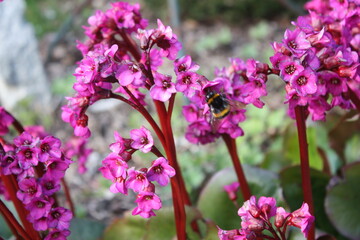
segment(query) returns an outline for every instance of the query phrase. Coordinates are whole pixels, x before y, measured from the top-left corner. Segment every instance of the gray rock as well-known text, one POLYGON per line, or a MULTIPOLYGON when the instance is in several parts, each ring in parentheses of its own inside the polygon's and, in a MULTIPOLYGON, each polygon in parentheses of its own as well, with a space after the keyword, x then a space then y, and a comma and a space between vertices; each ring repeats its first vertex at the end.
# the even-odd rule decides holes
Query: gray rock
POLYGON ((45 110, 49 108, 50 93, 49 84, 46 80, 46 75, 39 55, 37 41, 32 25, 24 20, 25 0, 6 0, 0 3, 0 104, 9 110, 14 107, 18 101, 28 96, 36 102, 32 106, 45 110))

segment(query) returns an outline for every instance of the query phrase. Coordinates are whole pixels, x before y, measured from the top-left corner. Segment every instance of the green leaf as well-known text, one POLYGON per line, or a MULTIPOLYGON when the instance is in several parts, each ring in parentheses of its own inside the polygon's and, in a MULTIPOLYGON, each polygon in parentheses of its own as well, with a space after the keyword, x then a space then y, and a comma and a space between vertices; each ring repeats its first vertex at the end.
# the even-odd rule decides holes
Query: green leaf
MULTIPOLYGON (((329 181, 330 177, 324 173, 314 169, 310 169, 311 182, 312 186, 312 191, 314 204, 314 208, 316 220, 316 227, 334 235, 339 235, 333 228, 325 212, 324 203, 326 192, 326 187, 329 181)), ((295 166, 286 168, 280 172, 280 183, 283 190, 283 195, 292 212, 293 211, 300 208, 303 202, 303 194, 301 182, 301 170, 300 166, 295 166)))
MULTIPOLYGON (((295 164, 299 164, 300 162, 300 155, 298 137, 296 129, 290 125, 289 126, 284 137, 284 153, 285 157, 295 164)), ((307 128, 307 135, 308 147, 309 155, 310 167, 316 169, 321 170, 323 166, 322 160, 317 150, 317 141, 316 132, 315 128, 311 127, 307 128)))
MULTIPOLYGON (((238 208, 231 202, 223 188, 224 186, 237 181, 237 178, 233 169, 234 168, 226 168, 216 173, 209 181, 201 192, 199 198, 197 205, 204 218, 212 220, 217 225, 224 230, 229 229, 239 228, 240 224, 240 218, 237 214, 238 208)), ((277 176, 273 173, 259 168, 251 167, 247 165, 242 165, 248 182, 253 195, 258 196, 274 196, 277 190, 278 184, 277 176)), ((243 199, 240 195, 238 202, 240 206, 243 204, 243 199)))
POLYGON ((146 232, 146 224, 147 220, 139 216, 133 216, 132 217, 131 212, 127 212, 123 218, 115 220, 112 224, 108 226, 104 233, 102 240, 112 240, 133 239, 143 239, 144 236, 146 232))
POLYGON ((73 219, 72 219, 70 228, 71 234, 68 239, 71 240, 96 240, 101 238, 106 227, 104 223, 99 221, 92 220, 83 218, 75 218, 73 219))
POLYGON ((359 209, 360 195, 360 162, 356 162, 358 163, 351 164, 344 168, 343 175, 344 173, 344 179, 340 181, 337 179, 333 179, 334 181, 338 180, 338 184, 329 189, 328 193, 326 197, 325 202, 326 211, 331 221, 336 229, 341 233, 347 237, 351 239, 360 239, 360 229, 359 225, 360 213, 359 209))

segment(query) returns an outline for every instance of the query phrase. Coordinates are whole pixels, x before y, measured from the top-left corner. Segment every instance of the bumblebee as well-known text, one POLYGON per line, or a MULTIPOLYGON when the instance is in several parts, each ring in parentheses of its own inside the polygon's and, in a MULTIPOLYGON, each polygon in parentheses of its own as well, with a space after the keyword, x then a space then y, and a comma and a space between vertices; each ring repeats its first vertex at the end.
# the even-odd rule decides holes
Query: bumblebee
POLYGON ((214 119, 222 119, 226 117, 230 112, 231 107, 229 102, 225 95, 216 92, 211 90, 206 90, 205 93, 206 101, 210 109, 211 114, 214 119))

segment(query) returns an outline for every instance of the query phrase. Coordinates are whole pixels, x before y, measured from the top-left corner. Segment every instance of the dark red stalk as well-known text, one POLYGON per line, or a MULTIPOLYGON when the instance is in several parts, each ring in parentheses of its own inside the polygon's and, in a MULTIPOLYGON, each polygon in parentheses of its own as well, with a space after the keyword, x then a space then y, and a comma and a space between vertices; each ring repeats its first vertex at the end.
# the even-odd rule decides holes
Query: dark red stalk
MULTIPOLYGON (((165 146, 166 143, 165 138, 161 130, 155 121, 152 117, 148 112, 140 103, 136 104, 121 96, 113 93, 111 93, 109 98, 113 98, 124 102, 128 104, 143 115, 146 120, 147 120, 154 130, 159 139, 163 146, 165 146)), ((130 95, 134 101, 137 101, 137 99, 132 95, 130 91, 127 90, 127 88, 124 88, 127 93, 130 94, 130 95)))
POLYGON ((19 223, 14 216, 9 210, 3 202, 4 201, 0 200, 0 211, 11 230, 14 235, 16 239, 20 239, 31 240, 31 238, 30 237, 19 223))
POLYGON ((348 86, 351 101, 353 102, 357 109, 360 114, 360 100, 358 95, 349 87, 348 86))
POLYGON ((60 180, 62 181, 61 182, 64 189, 64 191, 66 198, 68 204, 70 209, 73 214, 74 217, 75 215, 75 209, 74 204, 72 200, 69 188, 64 178, 60 180))
MULTIPOLYGON (((306 131, 306 111, 305 113, 306 108, 303 106, 296 106, 295 109, 296 121, 298 133, 298 137, 300 152, 301 176, 302 174, 302 188, 304 197, 304 201, 309 205, 309 212, 314 216, 314 209, 312 193, 310 173, 309 158, 308 151, 308 147, 306 131)), ((308 238, 310 240, 315 240, 315 229, 313 225, 309 231, 308 238)))
POLYGON ((249 200, 251 196, 251 192, 245 176, 243 171, 239 157, 237 151, 235 139, 231 138, 228 134, 222 134, 222 137, 227 147, 231 157, 235 170, 238 180, 240 184, 240 187, 244 201, 249 200))

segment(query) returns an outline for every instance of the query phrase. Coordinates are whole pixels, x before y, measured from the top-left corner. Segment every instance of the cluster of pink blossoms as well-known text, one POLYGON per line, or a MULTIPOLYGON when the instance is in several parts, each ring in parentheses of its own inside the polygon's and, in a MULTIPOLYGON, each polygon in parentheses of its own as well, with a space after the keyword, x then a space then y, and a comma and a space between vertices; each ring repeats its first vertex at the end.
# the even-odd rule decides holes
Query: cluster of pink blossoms
POLYGON ((294 30, 286 30, 283 41, 279 43, 274 43, 273 47, 275 51, 275 55, 270 58, 273 65, 274 69, 279 71, 279 75, 286 83, 287 102, 289 105, 289 115, 295 119, 294 108, 297 106, 306 106, 308 111, 311 115, 313 120, 325 120, 326 112, 335 106, 339 106, 345 109, 355 108, 349 98, 352 93, 360 96, 359 57, 360 43, 360 33, 359 29, 360 19, 359 15, 360 11, 360 4, 358 1, 346 0, 341 1, 335 0, 314 0, 307 3, 305 6, 309 11, 309 15, 303 17, 299 17, 297 21, 293 23, 296 27, 294 30))
POLYGON ((175 67, 178 78, 187 80, 191 79, 191 85, 184 94, 189 98, 190 104, 183 107, 183 114, 189 123, 186 133, 186 137, 190 142, 204 144, 212 142, 222 134, 227 134, 233 138, 244 135, 243 130, 239 127, 239 123, 245 121, 245 109, 242 107, 248 104, 252 104, 258 108, 262 108, 264 103, 259 99, 267 94, 266 84, 269 68, 267 64, 251 59, 246 61, 236 58, 230 59, 231 65, 227 68, 217 69, 215 72, 216 78, 212 81, 208 81, 205 77, 197 75, 193 72, 199 68, 196 64, 192 63, 189 56, 180 59, 175 62, 175 67), (222 95, 230 105, 230 112, 225 118, 220 120, 214 130, 212 114, 206 101, 206 91, 213 91, 222 95))
POLYGON ((78 47, 83 54, 83 59, 78 63, 78 67, 75 71, 76 82, 73 87, 76 92, 75 96, 67 98, 69 102, 62 108, 63 112, 62 117, 65 122, 69 122, 74 129, 74 135, 87 138, 91 135, 88 126, 88 117, 86 113, 87 108, 100 99, 115 98, 120 99, 128 103, 145 106, 145 94, 140 91, 141 88, 149 90, 152 99, 166 102, 175 91, 175 84, 171 80, 171 76, 165 75, 157 71, 158 67, 162 65, 164 57, 174 61, 181 46, 171 28, 164 26, 159 19, 157 29, 144 30, 148 22, 140 16, 138 4, 132 5, 125 2, 112 3, 112 8, 105 12, 97 11, 95 15, 90 17, 88 21, 91 26, 85 27, 88 40, 84 43, 79 43, 78 47), (141 46, 137 46, 133 34, 141 46))
MULTIPOLYGON (((60 182, 71 162, 63 153, 61 149, 61 140, 49 135, 40 127, 29 127, 20 135, 13 140, 13 144, 3 144, 4 151, 0 156, 1 175, 15 175, 18 183, 19 189, 17 193, 17 197, 24 205, 29 212, 27 219, 33 224, 35 230, 40 231, 49 231, 45 239, 54 239, 55 236, 66 238, 70 233, 69 228, 72 217, 72 212, 65 208, 58 206, 53 197, 53 196, 60 188, 60 182)), ((0 114, 0 116, 4 118, 4 114, 0 114)))
POLYGON ((276 200, 271 197, 260 197, 257 201, 255 196, 252 196, 249 200, 244 203, 242 207, 238 210, 238 214, 241 218, 241 229, 223 230, 219 228, 218 235, 220 240, 244 240, 267 239, 284 239, 287 227, 292 226, 300 228, 303 234, 306 238, 311 227, 315 219, 309 212, 308 204, 304 203, 302 204, 301 208, 291 213, 286 212, 284 208, 280 207, 276 207, 276 200), (267 232, 267 235, 263 232, 267 232))
POLYGON ((161 186, 166 186, 169 182, 171 177, 175 176, 175 170, 169 165, 167 160, 163 157, 159 157, 151 163, 151 167, 137 170, 133 167, 129 168, 128 163, 131 159, 133 153, 139 150, 140 151, 146 153, 154 150, 153 139, 149 130, 142 126, 140 129, 134 129, 130 131, 130 138, 128 139, 121 137, 116 131, 114 135, 116 142, 110 145, 111 152, 103 161, 100 170, 104 177, 112 181, 113 183, 110 188, 111 192, 115 193, 119 192, 126 195, 129 189, 131 189, 138 194, 136 200, 137 206, 132 213, 134 215, 139 215, 145 218, 155 216, 153 210, 157 210, 161 208, 161 200, 155 193, 155 185, 151 182, 155 181, 161 186))

